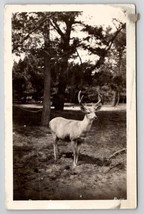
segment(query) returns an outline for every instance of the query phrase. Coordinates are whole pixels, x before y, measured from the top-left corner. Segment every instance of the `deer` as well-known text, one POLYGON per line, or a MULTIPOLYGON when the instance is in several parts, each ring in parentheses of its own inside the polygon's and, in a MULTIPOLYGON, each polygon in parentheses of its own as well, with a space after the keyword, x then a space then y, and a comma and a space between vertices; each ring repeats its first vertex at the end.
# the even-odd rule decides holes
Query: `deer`
POLYGON ((73 167, 75 167, 77 166, 80 149, 81 144, 90 130, 93 122, 97 117, 96 113, 102 106, 102 101, 100 93, 98 91, 98 102, 94 104, 94 103, 87 105, 89 104, 83 104, 82 101, 84 95, 81 96, 81 91, 79 91, 78 96, 78 102, 80 106, 81 111, 84 113, 84 117, 82 121, 78 120, 68 119, 61 117, 56 117, 52 119, 49 123, 49 127, 53 137, 54 161, 55 160, 56 161, 57 160, 58 152, 58 147, 57 145, 59 140, 66 140, 68 139, 71 143, 74 158, 73 163, 73 167))

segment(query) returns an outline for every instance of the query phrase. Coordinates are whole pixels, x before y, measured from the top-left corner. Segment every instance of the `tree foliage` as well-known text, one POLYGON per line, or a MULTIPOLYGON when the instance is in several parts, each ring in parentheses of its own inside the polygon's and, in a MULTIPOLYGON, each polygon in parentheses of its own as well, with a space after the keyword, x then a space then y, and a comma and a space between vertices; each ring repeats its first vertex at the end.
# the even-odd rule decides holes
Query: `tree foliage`
MULTIPOLYGON (((82 12, 41 12, 23 13, 14 13, 12 19, 12 51, 15 56, 24 57, 18 63, 14 63, 13 70, 13 79, 14 93, 21 97, 23 93, 30 92, 36 93, 38 97, 44 97, 43 104, 50 102, 50 97, 53 96, 53 104, 56 109, 63 109, 65 97, 67 101, 76 102, 78 90, 82 89, 88 92, 90 87, 96 89, 91 91, 91 93, 95 93, 98 88, 102 91, 107 101, 112 101, 111 95, 109 100, 107 99, 108 95, 113 93, 117 94, 117 100, 115 95, 113 103, 118 103, 119 97, 121 92, 125 93, 126 87, 126 25, 115 19, 113 21, 113 26, 96 26, 83 23, 77 18, 81 16, 82 12), (89 56, 93 56, 93 62, 86 60, 79 54, 79 50, 89 54, 89 56), (83 34, 83 38, 78 36, 80 29, 83 34), (75 61, 79 58, 79 63, 75 61)), ((50 116, 50 111, 48 113, 50 116)))

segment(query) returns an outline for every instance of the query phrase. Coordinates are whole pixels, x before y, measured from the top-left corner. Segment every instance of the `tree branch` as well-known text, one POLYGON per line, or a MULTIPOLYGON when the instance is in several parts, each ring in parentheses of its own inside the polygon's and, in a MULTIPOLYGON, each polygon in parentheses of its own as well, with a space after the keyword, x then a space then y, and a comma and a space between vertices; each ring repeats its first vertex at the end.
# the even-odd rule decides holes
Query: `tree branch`
POLYGON ((113 158, 119 154, 124 152, 128 149, 124 148, 122 149, 117 151, 112 154, 109 158, 109 159, 113 158))
POLYGON ((64 40, 64 34, 57 23, 52 17, 50 20, 50 22, 54 28, 59 34, 64 40), (52 20, 51 21, 51 19, 52 19, 52 20))
POLYGON ((121 28, 118 30, 116 32, 112 39, 109 41, 109 45, 107 49, 106 48, 107 53, 110 49, 115 39, 122 29, 124 28, 125 24, 123 24, 121 28))
POLYGON ((76 50, 78 58, 79 56, 80 62, 82 65, 82 60, 80 56, 78 50, 77 52, 77 48, 76 50))
POLYGON ((122 29, 124 28, 125 24, 126 23, 122 24, 122 25, 119 30, 117 30, 115 34, 109 42, 109 44, 105 51, 105 52, 104 56, 101 56, 94 67, 95 69, 101 61, 105 58, 113 43, 116 38, 122 29))
POLYGON ((107 173, 113 169, 113 168, 118 167, 123 167, 124 165, 125 160, 121 161, 123 162, 116 163, 116 164, 111 166, 108 170, 105 171, 105 173, 107 173))
POLYGON ((47 18, 49 18, 46 14, 44 18, 43 18, 39 21, 38 22, 34 28, 21 40, 20 44, 19 44, 13 48, 13 51, 17 49, 18 47, 22 45, 25 40, 28 39, 28 38, 30 35, 31 34, 37 30, 41 25, 42 24, 46 21, 47 18))

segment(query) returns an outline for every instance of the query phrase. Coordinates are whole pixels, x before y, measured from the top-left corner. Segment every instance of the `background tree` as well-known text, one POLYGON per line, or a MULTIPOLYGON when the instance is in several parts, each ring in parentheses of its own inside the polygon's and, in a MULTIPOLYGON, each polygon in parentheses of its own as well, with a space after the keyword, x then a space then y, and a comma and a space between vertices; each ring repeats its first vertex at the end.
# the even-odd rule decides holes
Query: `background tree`
MULTIPOLYGON (((126 25, 124 25, 124 27, 120 32, 114 41, 114 44, 111 53, 111 57, 115 62, 115 66, 113 66, 114 73, 113 77, 113 81, 112 82, 111 87, 114 92, 113 102, 113 106, 117 105, 119 103, 120 95, 121 94, 125 93, 126 89, 126 25)), ((116 20, 118 23, 118 25, 123 25, 120 23, 116 20)))
POLYGON ((26 91, 32 91, 39 97, 43 97, 42 125, 47 125, 50 117, 50 104, 53 97, 53 104, 57 110, 62 110, 64 106, 64 101, 77 102, 77 94, 79 90, 88 91, 92 88, 91 92, 94 96, 94 98, 87 96, 87 101, 96 99, 95 92, 100 89, 104 95, 105 99, 110 102, 111 97, 108 99, 110 93, 114 92, 113 103, 115 106, 119 101, 120 92, 125 91, 126 77, 125 73, 126 71, 125 65, 126 61, 126 36, 125 23, 122 23, 117 20, 113 22, 115 29, 109 26, 95 26, 86 24, 79 21, 82 12, 39 12, 35 13, 14 13, 12 19, 12 32, 13 54, 20 56, 23 60, 21 59, 18 64, 14 64, 13 70, 14 94, 20 86, 19 98, 26 91), (93 62, 84 58, 78 53, 81 52, 93 57, 93 62), (78 37, 80 30, 83 34, 83 36, 78 37))
MULTIPOLYGON (((98 27, 95 27, 87 25, 85 25, 84 32, 85 30, 88 34, 89 35, 85 38, 85 42, 82 45, 84 49, 88 49, 88 50, 90 54, 94 54, 96 57, 95 65, 94 63, 87 72, 89 72, 89 76, 90 76, 90 74, 93 79, 93 83, 100 87, 102 87, 108 90, 111 88, 114 92, 113 99, 113 105, 115 105, 119 103, 120 93, 120 91, 125 91, 126 83, 126 27, 125 23, 122 23, 117 20, 113 20, 115 21, 116 30, 114 31, 113 32, 111 27, 107 27, 105 30, 102 26, 98 27)), ((104 94, 108 94, 105 91, 104 94)))
POLYGON ((44 77, 45 75, 44 82, 43 110, 42 115, 42 125, 47 125, 50 117, 50 53, 46 52, 49 47, 49 22, 48 22, 50 14, 42 13, 17 13, 15 14, 14 14, 12 19, 13 31, 13 35, 12 39, 13 43, 13 53, 17 54, 23 53, 26 55, 32 55, 31 49, 32 50, 37 50, 37 52, 41 52, 43 57, 44 67, 44 77))
POLYGON ((54 15, 51 19, 51 23, 54 28, 59 35, 60 37, 60 41, 59 45, 60 51, 61 49, 60 56, 61 60, 58 69, 59 79, 58 84, 57 93, 54 98, 54 105, 56 110, 63 110, 64 104, 65 92, 67 84, 68 78, 68 61, 72 55, 76 52, 76 49, 79 45, 79 39, 77 38, 72 38, 71 35, 72 31, 74 31, 74 26, 77 24, 81 24, 80 22, 76 21, 76 17, 81 13, 79 12, 65 12, 61 13, 55 13, 55 17, 54 15), (61 22, 61 26, 60 28, 59 22, 61 22))
POLYGON ((42 121, 42 125, 47 125, 49 120, 50 114, 50 61, 52 57, 61 61, 60 66, 58 69, 59 79, 58 91, 57 98, 54 106, 58 109, 63 109, 64 103, 64 96, 66 85, 67 70, 68 64, 68 60, 71 54, 75 51, 74 49, 76 46, 76 40, 72 41, 70 46, 70 36, 72 29, 72 25, 76 23, 75 20, 75 16, 79 14, 78 12, 63 13, 59 13, 55 12, 56 13, 18 13, 14 14, 12 21, 13 27, 13 36, 12 40, 13 42, 13 53, 19 55, 22 53, 28 54, 32 54, 32 49, 37 51, 43 56, 44 70, 44 87, 43 106, 42 121), (54 30, 59 34, 60 38, 56 37, 55 41, 55 46, 52 46, 52 43, 50 41, 50 24, 52 25, 54 30), (62 30, 59 26, 59 22, 61 22, 65 25, 62 30))

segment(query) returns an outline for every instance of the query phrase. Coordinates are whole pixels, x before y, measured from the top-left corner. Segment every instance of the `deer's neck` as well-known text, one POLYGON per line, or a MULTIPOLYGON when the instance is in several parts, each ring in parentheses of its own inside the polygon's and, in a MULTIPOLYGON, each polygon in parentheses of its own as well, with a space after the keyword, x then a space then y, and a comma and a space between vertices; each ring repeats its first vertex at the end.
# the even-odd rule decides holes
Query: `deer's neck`
POLYGON ((84 118, 81 122, 81 126, 82 132, 88 132, 90 129, 92 125, 93 120, 88 119, 86 115, 85 116, 84 118))

